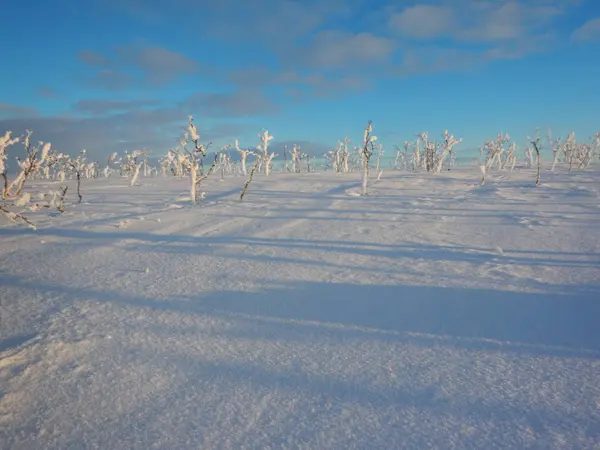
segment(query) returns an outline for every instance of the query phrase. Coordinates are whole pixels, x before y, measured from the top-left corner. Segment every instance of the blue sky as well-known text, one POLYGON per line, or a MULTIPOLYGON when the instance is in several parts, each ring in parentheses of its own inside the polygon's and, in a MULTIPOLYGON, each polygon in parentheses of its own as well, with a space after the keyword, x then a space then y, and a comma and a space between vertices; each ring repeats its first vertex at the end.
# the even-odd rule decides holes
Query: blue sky
POLYGON ((600 130, 600 4, 595 0, 439 0, 435 1, 297 0, 128 0, 8 0, 3 3, 3 24, 0 28, 3 64, 0 73, 0 132, 10 128, 17 135, 31 128, 37 140, 51 141, 59 151, 73 152, 85 147, 97 159, 111 152, 147 148, 157 157, 176 144, 190 114, 194 115, 202 140, 220 146, 238 138, 243 148, 258 144, 257 134, 266 127, 275 137, 273 147, 296 142, 318 154, 347 135, 357 144, 368 119, 388 152, 422 130, 437 138, 446 129, 465 140, 457 150, 475 148, 501 131, 509 132, 520 145, 538 127, 562 136, 573 130, 582 141, 600 130))

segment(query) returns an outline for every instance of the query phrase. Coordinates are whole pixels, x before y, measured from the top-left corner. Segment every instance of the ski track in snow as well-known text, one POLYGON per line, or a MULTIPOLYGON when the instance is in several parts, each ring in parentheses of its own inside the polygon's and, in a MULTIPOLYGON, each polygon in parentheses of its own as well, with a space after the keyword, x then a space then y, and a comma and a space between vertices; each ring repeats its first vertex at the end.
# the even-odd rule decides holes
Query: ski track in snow
POLYGON ((438 175, 388 172, 372 183, 369 197, 358 196, 361 175, 321 173, 257 176, 243 202, 238 201, 243 178, 207 179, 205 200, 193 207, 187 202, 187 179, 142 179, 140 187, 128 188, 126 179, 82 180, 83 204, 69 205, 67 214, 29 213, 38 231, 0 221, 0 449, 100 448, 104 449, 197 448, 308 449, 483 448, 599 449, 600 435, 600 183, 598 173, 543 173, 541 187, 533 187, 534 172, 490 173, 487 186, 479 186, 476 169, 466 168, 438 175))

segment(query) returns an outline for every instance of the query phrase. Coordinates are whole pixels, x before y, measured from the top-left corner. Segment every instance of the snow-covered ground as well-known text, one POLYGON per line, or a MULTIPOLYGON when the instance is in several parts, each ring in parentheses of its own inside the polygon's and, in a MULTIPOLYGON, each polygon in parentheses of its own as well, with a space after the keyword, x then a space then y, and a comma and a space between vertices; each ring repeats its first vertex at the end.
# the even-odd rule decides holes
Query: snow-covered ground
POLYGON ((196 448, 309 449, 600 448, 600 178, 597 172, 542 172, 542 186, 536 188, 534 171, 492 172, 482 188, 477 168, 464 168, 441 174, 386 172, 367 197, 352 195, 360 190, 360 175, 323 173, 258 175, 243 203, 238 200, 244 178, 212 176, 206 183, 206 200, 196 207, 189 206, 187 179, 142 179, 143 186, 129 189, 127 179, 83 180, 83 204, 69 206, 67 214, 30 213, 28 217, 40 227, 36 232, 0 219, 0 449, 173 449, 196 448))

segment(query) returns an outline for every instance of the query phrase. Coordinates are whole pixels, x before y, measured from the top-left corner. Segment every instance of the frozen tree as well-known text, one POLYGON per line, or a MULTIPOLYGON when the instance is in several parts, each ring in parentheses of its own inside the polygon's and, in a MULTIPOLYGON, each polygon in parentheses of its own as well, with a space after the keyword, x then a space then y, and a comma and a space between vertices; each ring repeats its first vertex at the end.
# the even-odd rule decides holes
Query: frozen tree
POLYGON ((130 175, 130 181, 129 186, 134 187, 136 182, 139 177, 141 166, 143 165, 143 161, 140 161, 140 157, 144 156, 144 152, 139 150, 135 150, 132 154, 128 155, 127 162, 129 166, 128 172, 130 175))
POLYGON ((6 148, 11 145, 20 141, 21 138, 11 139, 11 133, 8 131, 0 141, 0 172, 4 180, 4 186, 2 196, 3 199, 13 198, 20 195, 28 178, 41 168, 47 157, 51 148, 51 144, 41 142, 36 146, 32 146, 31 141, 31 131, 27 130, 27 134, 24 138, 24 145, 27 156, 25 160, 17 159, 20 170, 16 177, 9 184, 6 167, 4 162, 6 159, 6 148))
POLYGON ((85 164, 84 171, 85 177, 89 179, 90 178, 95 178, 97 177, 98 169, 97 171, 98 165, 97 161, 93 161, 85 164))
MULTIPOLYGON (((201 160, 198 158, 203 158, 206 154, 206 148, 195 146, 195 149, 191 152, 187 151, 187 159, 183 159, 183 165, 187 166, 189 171, 190 187, 190 196, 192 204, 196 204, 199 193, 198 193, 198 189, 204 179, 213 171, 217 164, 217 154, 207 175, 203 176, 200 172, 201 166, 201 160)), ((200 193, 200 196, 203 197, 203 193, 200 193)))
POLYGON ((188 169, 190 171, 193 166, 196 171, 196 177, 202 164, 202 160, 206 155, 207 151, 211 144, 210 142, 206 145, 200 144, 200 136, 194 123, 193 122, 194 118, 191 114, 188 118, 188 126, 186 131, 181 138, 179 142, 179 146, 168 151, 168 159, 174 166, 173 171, 176 176, 183 177, 188 169), (188 144, 193 144, 193 150, 188 150, 188 144))
MULTIPOLYGON (((343 172, 348 163, 347 158, 347 145, 342 141, 338 141, 335 150, 332 150, 324 154, 325 159, 331 164, 331 168, 334 172, 338 173, 343 172)), ((326 164, 326 168, 330 167, 326 164)))
POLYGON ((505 161, 504 166, 507 167, 512 171, 513 171, 516 165, 517 159, 516 153, 517 149, 517 145, 515 142, 511 142, 506 151, 505 161))
MULTIPOLYGON (((193 122, 193 116, 188 116, 189 121, 187 130, 181 138, 179 148, 170 151, 173 155, 171 160, 176 163, 176 174, 183 174, 187 171, 189 173, 190 187, 190 198, 193 205, 197 202, 198 197, 202 198, 205 193, 197 191, 202 182, 212 174, 222 161, 221 152, 216 152, 211 166, 207 172, 203 174, 202 165, 203 158, 206 156, 211 143, 204 145, 200 143, 200 136, 193 122), (191 142, 194 148, 190 150, 187 146, 191 142), (182 148, 183 153, 179 152, 182 148)), ((224 149, 231 147, 227 146, 224 149)))
POLYGON ((338 146, 336 148, 331 154, 332 168, 335 173, 341 172, 341 158, 342 148, 341 143, 338 142, 338 146))
POLYGON ((9 130, 0 139, 0 176, 3 180, 2 194, 0 204, 0 210, 10 221, 20 221, 25 223, 35 229, 35 225, 24 216, 22 211, 26 206, 33 210, 37 209, 39 205, 31 204, 31 194, 23 191, 26 183, 34 174, 40 170, 48 157, 51 149, 51 144, 42 142, 37 145, 32 145, 31 140, 31 131, 27 130, 24 138, 11 138, 12 134, 9 130), (23 139, 26 155, 25 159, 16 158, 19 166, 19 171, 14 179, 10 183, 6 164, 7 156, 7 148, 21 141, 23 139))
POLYGON ((63 154, 58 152, 52 148, 49 153, 47 157, 44 165, 42 169, 43 175, 43 179, 50 180, 54 179, 56 176, 56 170, 61 168, 64 163, 64 161, 68 159, 68 155, 63 154))
POLYGON ((412 146, 411 161, 412 170, 415 171, 421 170, 422 166, 422 162, 424 158, 422 157, 420 145, 419 140, 412 142, 405 141, 405 146, 407 153, 410 146, 411 148, 412 146))
POLYGON ((300 152, 301 148, 297 144, 293 144, 291 151, 292 166, 292 170, 295 174, 300 172, 300 152))
POLYGON ((0 136, 0 176, 2 176, 4 182, 3 184, 2 199, 6 199, 8 196, 8 179, 6 161, 8 157, 7 154, 7 148, 19 142, 21 138, 11 138, 12 134, 12 131, 7 131, 4 136, 0 136))
POLYGON ((600 159, 600 132, 599 132, 595 134, 593 142, 591 147, 591 158, 594 159, 600 159))
POLYGON ((113 165, 119 165, 121 161, 118 158, 118 154, 117 152, 113 152, 112 154, 108 156, 106 165, 102 172, 105 178, 109 178, 110 176, 114 171, 113 165))
POLYGON ((376 145, 377 151, 377 155, 376 162, 375 167, 376 165, 376 172, 378 175, 378 179, 380 178, 382 173, 381 166, 381 160, 383 156, 384 152, 383 146, 381 143, 376 145))
POLYGON ((449 134, 448 130, 445 130, 443 134, 443 147, 441 156, 439 156, 435 170, 436 174, 441 172, 444 161, 449 153, 452 152, 454 146, 462 142, 462 138, 457 139, 453 135, 449 134))
POLYGON ((533 147, 536 154, 537 163, 536 186, 540 186, 541 182, 541 177, 540 173, 541 169, 541 162, 540 153, 541 147, 539 133, 539 129, 534 140, 528 136, 527 138, 530 143, 533 147))
MULTIPOLYGON (((175 148, 168 151, 168 159, 172 166, 172 172, 176 177, 183 178, 185 174, 186 159, 185 155, 180 153, 179 148, 175 148)), ((185 146, 185 142, 182 146, 180 143, 180 147, 185 146)))
POLYGON ((174 156, 171 152, 168 152, 167 156, 161 157, 158 162, 160 169, 160 176, 162 177, 166 177, 170 167, 171 167, 172 163, 172 161, 171 157, 174 156))
POLYGON ((148 162, 148 157, 150 153, 150 151, 146 150, 142 153, 143 158, 142 162, 141 162, 143 170, 143 177, 147 177, 151 176, 152 172, 152 168, 150 166, 148 162))
POLYGON ((484 164, 480 164, 479 167, 480 170, 482 175, 481 186, 485 185, 486 179, 487 166, 484 164))
POLYGON ((406 140, 403 145, 403 149, 396 145, 395 144, 396 152, 395 158, 393 164, 393 169, 397 171, 401 164, 403 169, 406 169, 407 163, 407 156, 410 143, 406 140))
POLYGON ((198 197, 204 198, 205 192, 198 192, 198 190, 204 180, 208 178, 215 170, 218 166, 220 158, 220 153, 214 153, 214 157, 213 162, 207 172, 203 174, 199 174, 197 164, 190 172, 190 182, 191 180, 190 192, 192 203, 195 204, 198 197))
POLYGON ((86 161, 86 150, 82 149, 79 155, 75 158, 71 158, 67 163, 70 168, 74 174, 77 182, 77 188, 78 203, 81 203, 82 199, 81 188, 81 180, 85 170, 86 166, 85 159, 86 161))
MULTIPOLYGON (((597 156, 598 150, 600 146, 600 133, 596 134, 592 141, 588 143, 576 142, 575 137, 575 132, 570 132, 567 138, 559 149, 556 148, 557 144, 554 142, 553 150, 563 155, 564 159, 569 163, 569 173, 575 165, 579 169, 586 169, 597 156)), ((555 164, 553 163, 553 168, 555 164)))
POLYGON ((230 173, 232 168, 231 165, 230 156, 226 152, 232 145, 228 144, 223 146, 218 154, 218 164, 220 169, 221 175, 221 181, 223 181, 226 172, 230 173))
POLYGON ((424 156, 424 162, 427 172, 433 171, 435 163, 438 147, 437 143, 429 140, 427 132, 422 132, 417 135, 422 142, 423 142, 425 155, 424 156))
POLYGON ((552 139, 552 133, 551 128, 548 128, 548 133, 547 137, 549 146, 553 153, 553 161, 551 169, 554 173, 556 165, 558 163, 562 153, 564 156, 564 149, 563 144, 560 137, 552 139))
POLYGON ((326 162, 321 165, 324 169, 326 172, 331 166, 331 170, 334 172, 338 172, 337 159, 338 154, 338 150, 336 149, 337 150, 332 150, 327 152, 323 154, 323 158, 324 158, 326 162))
POLYGON ((344 140, 340 142, 341 148, 340 150, 341 154, 341 169, 342 173, 347 173, 350 171, 349 164, 349 145, 351 141, 347 136, 344 140))
POLYGON ((526 167, 531 169, 534 165, 534 158, 533 153, 534 151, 532 146, 530 145, 529 144, 525 150, 525 157, 526 167))
POLYGON ((254 164, 253 165, 248 178, 240 194, 240 200, 243 200, 247 192, 250 185, 253 180, 253 176, 260 166, 260 161, 262 157, 258 156, 254 164))
POLYGON ((235 148, 238 153, 239 153, 240 157, 241 170, 243 175, 246 176, 247 174, 247 157, 250 155, 255 155, 257 154, 248 149, 242 149, 239 147, 239 143, 237 139, 236 139, 234 143, 235 148))
POLYGON ((484 145, 484 150, 487 151, 487 156, 486 165, 488 170, 496 163, 498 170, 502 170, 504 165, 503 157, 505 150, 504 145, 510 141, 510 137, 507 133, 503 134, 504 133, 500 132, 495 140, 486 142, 484 145))
POLYGON ((271 167, 272 159, 278 155, 273 152, 269 154, 269 143, 274 137, 269 134, 268 130, 264 130, 263 133, 258 135, 261 143, 256 147, 258 151, 262 153, 261 160, 260 164, 264 164, 265 170, 265 175, 269 176, 271 171, 271 167))
POLYGON ((364 131, 363 136, 363 146, 361 152, 362 159, 363 165, 363 172, 361 188, 361 195, 367 195, 368 183, 370 168, 370 158, 372 157, 374 150, 374 144, 378 137, 372 135, 373 126, 372 128, 372 121, 369 121, 364 131))

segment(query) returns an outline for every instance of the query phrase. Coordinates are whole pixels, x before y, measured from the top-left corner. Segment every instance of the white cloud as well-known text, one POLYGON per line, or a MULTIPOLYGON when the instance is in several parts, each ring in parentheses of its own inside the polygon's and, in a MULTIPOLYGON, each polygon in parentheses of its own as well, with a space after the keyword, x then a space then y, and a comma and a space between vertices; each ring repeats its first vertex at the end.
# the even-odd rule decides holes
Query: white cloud
POLYGON ((436 5, 418 5, 406 8, 392 15, 388 23, 390 30, 398 35, 414 39, 428 40, 438 38, 451 38, 457 41, 467 43, 503 42, 519 40, 542 33, 547 33, 549 24, 566 11, 570 1, 540 0, 517 0, 507 1, 445 0, 436 5))
POLYGON ((84 112, 96 115, 101 115, 121 111, 125 111, 152 106, 156 106, 158 102, 151 100, 117 100, 95 99, 81 99, 75 103, 74 108, 77 111, 84 112))
MULTIPOLYGON (((27 115, 36 115, 38 111, 34 108, 4 103, 0 103, 0 117, 4 116, 5 117, 13 117, 27 115)), ((4 130, 0 130, 0 134, 4 134, 4 130)))
POLYGON ((596 41, 600 41, 600 17, 596 18, 588 21, 574 31, 571 35, 571 41, 574 42, 579 43, 596 41))
POLYGON ((190 96, 186 101, 182 103, 182 107, 187 110, 196 112, 199 116, 212 117, 243 117, 267 115, 277 110, 279 108, 260 90, 253 89, 251 90, 243 90, 232 92, 198 92, 190 96))
POLYGON ((418 5, 410 7, 399 13, 392 15, 389 21, 389 25, 393 31, 401 35, 413 38, 422 39, 428 39, 440 37, 451 34, 456 20, 454 13, 450 8, 442 6, 424 5, 418 5))
POLYGON ((199 68, 199 62, 189 58, 178 52, 156 46, 127 46, 123 45, 116 48, 110 57, 91 50, 80 51, 76 57, 87 66, 94 69, 93 75, 86 77, 88 84, 111 91, 123 90, 141 82, 156 86, 162 86, 184 75, 197 72, 199 68))
POLYGON ((372 63, 385 63, 395 50, 395 42, 390 38, 376 36, 368 32, 363 32, 355 34, 332 30, 327 30, 316 34, 309 44, 291 51, 286 58, 287 64, 295 66, 306 66, 323 69, 335 69, 344 68, 350 65, 356 65, 372 63))
POLYGON ((149 82, 153 84, 161 85, 173 80, 181 75, 193 73, 198 70, 199 63, 187 57, 180 53, 156 46, 140 47, 123 47, 118 50, 121 64, 126 65, 131 65, 138 68, 144 72, 149 82))

